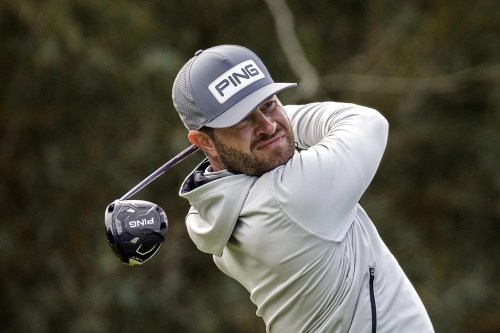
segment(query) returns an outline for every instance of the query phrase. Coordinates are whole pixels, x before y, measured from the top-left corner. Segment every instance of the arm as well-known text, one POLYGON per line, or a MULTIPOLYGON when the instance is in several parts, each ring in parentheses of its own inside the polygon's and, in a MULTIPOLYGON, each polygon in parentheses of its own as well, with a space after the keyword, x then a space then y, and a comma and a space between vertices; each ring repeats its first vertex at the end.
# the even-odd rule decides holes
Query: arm
POLYGON ((328 102, 296 106, 286 106, 299 147, 305 150, 295 156, 284 166, 280 181, 275 183, 276 192, 278 199, 292 218, 311 231, 335 239, 342 238, 354 219, 358 202, 373 178, 380 162, 387 142, 388 124, 384 117, 375 110, 352 104, 328 102))

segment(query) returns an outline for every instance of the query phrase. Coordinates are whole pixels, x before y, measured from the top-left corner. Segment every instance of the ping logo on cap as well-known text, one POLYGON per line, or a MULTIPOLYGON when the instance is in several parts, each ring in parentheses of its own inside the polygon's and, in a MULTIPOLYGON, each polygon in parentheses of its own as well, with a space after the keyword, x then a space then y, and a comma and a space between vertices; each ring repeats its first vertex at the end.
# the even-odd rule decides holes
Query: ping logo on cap
POLYGON ((253 60, 248 60, 238 64, 222 74, 207 87, 220 104, 222 104, 237 93, 249 85, 265 77, 263 71, 257 66, 253 60))

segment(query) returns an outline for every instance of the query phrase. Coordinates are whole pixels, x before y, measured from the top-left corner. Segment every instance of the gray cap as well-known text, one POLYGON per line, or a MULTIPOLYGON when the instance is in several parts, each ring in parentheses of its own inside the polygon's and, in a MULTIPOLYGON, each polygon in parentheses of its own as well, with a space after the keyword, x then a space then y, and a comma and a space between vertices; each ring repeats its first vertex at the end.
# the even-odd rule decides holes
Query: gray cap
POLYGON ((222 45, 199 51, 182 67, 175 80, 173 86, 172 97, 174 105, 187 129, 192 130, 197 130, 204 126, 216 128, 229 127, 239 122, 249 115, 260 103, 275 94, 288 88, 295 87, 297 83, 275 83, 261 60, 253 52, 246 48, 234 45, 222 45))

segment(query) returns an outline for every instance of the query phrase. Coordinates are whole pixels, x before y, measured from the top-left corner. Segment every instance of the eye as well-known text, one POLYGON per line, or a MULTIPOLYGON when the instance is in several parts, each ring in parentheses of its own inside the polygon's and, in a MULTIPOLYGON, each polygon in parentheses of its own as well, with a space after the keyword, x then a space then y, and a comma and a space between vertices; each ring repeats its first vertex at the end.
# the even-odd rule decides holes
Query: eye
POLYGON ((273 99, 273 100, 268 101, 261 106, 260 109, 263 113, 269 113, 273 111, 276 107, 276 100, 273 99))

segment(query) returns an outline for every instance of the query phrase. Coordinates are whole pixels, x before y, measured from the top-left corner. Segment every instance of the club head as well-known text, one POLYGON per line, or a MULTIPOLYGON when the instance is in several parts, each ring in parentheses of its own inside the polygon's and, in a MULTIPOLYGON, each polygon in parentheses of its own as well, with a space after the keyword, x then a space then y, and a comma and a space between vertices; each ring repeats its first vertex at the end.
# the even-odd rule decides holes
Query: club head
POLYGON ((155 204, 147 201, 137 200, 116 200, 107 207, 105 213, 105 225, 107 240, 114 252, 123 263, 131 266, 142 265, 153 257, 163 244, 168 227, 168 222, 167 217, 163 209, 155 204))

